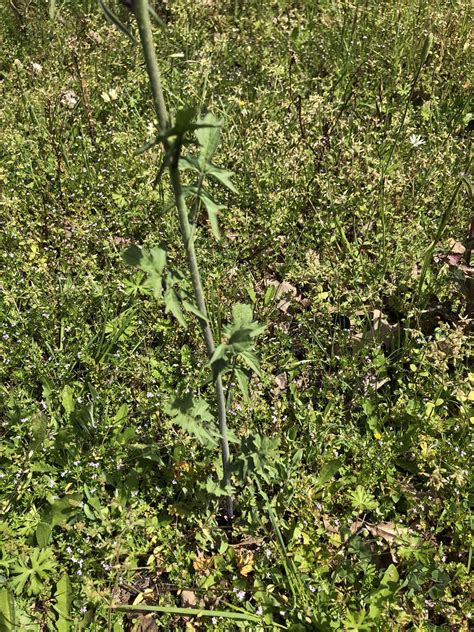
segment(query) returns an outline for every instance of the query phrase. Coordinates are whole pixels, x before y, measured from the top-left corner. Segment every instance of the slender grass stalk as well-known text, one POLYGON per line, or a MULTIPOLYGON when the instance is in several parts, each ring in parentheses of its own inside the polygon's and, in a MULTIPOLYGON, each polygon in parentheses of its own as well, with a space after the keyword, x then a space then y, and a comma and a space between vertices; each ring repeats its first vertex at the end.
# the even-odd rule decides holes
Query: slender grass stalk
POLYGON ((55 19, 56 15, 56 0, 48 0, 48 14, 50 19, 53 20, 55 19))
MULTIPOLYGON (((441 239, 450 217, 451 211, 456 199, 462 184, 462 179, 460 178, 455 187, 449 202, 439 219, 436 234, 426 250, 424 255, 422 268, 420 274, 418 285, 417 292, 413 294, 412 305, 414 304, 415 300, 419 303, 423 294, 423 287, 427 274, 430 265, 433 257, 434 250, 441 239)), ((421 306, 425 305, 423 300, 421 306)))
POLYGON ((404 126, 408 110, 419 76, 431 50, 433 43, 433 36, 430 32, 425 39, 420 59, 411 87, 405 106, 401 121, 391 147, 390 152, 384 167, 384 176, 387 171, 393 157, 394 151, 399 139, 402 130, 404 126))
MULTIPOLYGON (((197 306, 205 318, 200 320, 208 356, 211 358, 215 350, 213 333, 209 322, 204 294, 195 249, 193 231, 189 219, 178 166, 180 154, 179 147, 173 150, 173 155, 168 167, 174 198, 178 213, 180 229, 197 306)), ((161 133, 165 132, 171 125, 164 98, 149 14, 148 0, 135 0, 134 11, 137 22, 148 75, 150 82, 154 105, 161 133)), ((229 468, 230 464, 230 456, 227 435, 226 406, 225 395, 220 375, 214 383, 217 407, 223 470, 223 482, 225 486, 230 484, 229 468)), ((227 517, 232 520, 233 514, 233 498, 228 495, 226 509, 227 517)), ((170 142, 165 137, 163 144, 165 151, 171 151, 170 142)))
MULTIPOLYGON (((196 608, 184 608, 168 606, 130 605, 120 605, 111 605, 111 610, 126 612, 134 612, 138 613, 143 612, 158 612, 168 614, 172 614, 184 616, 203 617, 212 617, 237 620, 242 621, 249 621, 255 623, 261 623, 261 618, 250 613, 230 611, 212 610, 196 608)), ((278 625, 277 627, 283 627, 278 625)))
POLYGON ((380 213, 382 229, 382 244, 384 263, 383 269, 385 274, 387 264, 387 245, 386 241, 387 225, 385 210, 385 178, 393 157, 395 149, 399 141, 401 133, 405 124, 409 106, 422 69, 427 60, 434 41, 433 35, 430 32, 425 39, 418 66, 412 82, 410 91, 407 98, 401 120, 390 149, 389 155, 386 161, 382 166, 381 174, 380 197, 380 213))

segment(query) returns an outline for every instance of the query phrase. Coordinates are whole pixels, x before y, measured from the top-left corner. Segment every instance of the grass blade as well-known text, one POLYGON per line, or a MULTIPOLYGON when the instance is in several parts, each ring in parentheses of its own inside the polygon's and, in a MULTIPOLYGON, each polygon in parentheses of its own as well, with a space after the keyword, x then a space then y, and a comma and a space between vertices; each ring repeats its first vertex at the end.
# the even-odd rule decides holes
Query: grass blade
POLYGON ((246 613, 230 611, 209 610, 193 608, 187 608, 168 606, 133 606, 119 604, 121 605, 111 605, 111 609, 118 611, 129 612, 159 612, 167 614, 173 614, 185 616, 204 617, 213 617, 260 623, 262 618, 250 613, 246 613))

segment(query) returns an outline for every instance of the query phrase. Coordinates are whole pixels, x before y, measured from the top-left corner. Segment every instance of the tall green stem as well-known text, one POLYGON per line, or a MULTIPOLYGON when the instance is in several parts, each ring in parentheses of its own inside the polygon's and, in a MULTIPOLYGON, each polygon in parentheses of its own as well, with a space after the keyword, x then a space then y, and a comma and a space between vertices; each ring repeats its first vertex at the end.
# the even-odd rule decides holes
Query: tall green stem
MULTIPOLYGON (((200 319, 208 356, 211 358, 215 349, 214 337, 210 326, 194 244, 194 237, 189 220, 188 213, 183 193, 178 165, 179 161, 179 150, 169 163, 169 173, 179 220, 181 234, 186 254, 187 263, 190 274, 196 302, 199 311, 205 316, 206 320, 200 319)), ((160 129, 162 133, 171 125, 164 99, 149 15, 148 0, 135 0, 135 13, 155 107, 160 129)), ((230 464, 230 456, 227 436, 226 405, 222 381, 220 375, 214 383, 217 406, 223 469, 223 479, 224 485, 230 484, 229 468, 230 464)), ((226 513, 230 520, 233 516, 233 500, 230 495, 227 499, 226 513)), ((164 144, 166 152, 170 149, 169 142, 165 139, 164 144)))

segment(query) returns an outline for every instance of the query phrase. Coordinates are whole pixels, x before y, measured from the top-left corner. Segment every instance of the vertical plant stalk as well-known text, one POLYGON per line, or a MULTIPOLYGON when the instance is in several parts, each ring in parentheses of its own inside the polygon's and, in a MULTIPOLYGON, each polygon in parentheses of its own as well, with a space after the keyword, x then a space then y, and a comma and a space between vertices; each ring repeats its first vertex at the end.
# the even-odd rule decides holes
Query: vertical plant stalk
POLYGON ((401 133, 405 124, 409 106, 422 69, 428 58, 434 41, 433 35, 430 32, 425 38, 420 58, 405 105, 401 120, 390 149, 388 157, 386 161, 382 166, 381 172, 380 195, 380 213, 382 229, 382 240, 384 264, 384 275, 388 264, 387 255, 387 236, 387 224, 385 210, 385 178, 392 161, 395 149, 399 141, 401 133))
MULTIPOLYGON (((189 221, 187 207, 183 193, 179 168, 180 147, 171 148, 169 140, 164 139, 163 143, 165 151, 174 151, 168 167, 174 198, 178 213, 181 234, 186 254, 187 263, 190 274, 197 307, 207 320, 199 319, 205 342, 208 357, 211 358, 215 349, 214 339, 208 316, 202 284, 195 250, 193 232, 189 221)), ((170 119, 165 104, 149 15, 148 0, 137 0, 134 4, 134 11, 137 22, 148 75, 150 82, 154 105, 158 120, 160 132, 164 133, 170 126, 170 119)), ((217 406, 223 469, 223 482, 225 486, 230 485, 230 455, 227 435, 226 404, 224 391, 221 377, 219 375, 214 383, 217 406)), ((232 520, 233 514, 233 498, 228 495, 226 506, 227 517, 232 520)))
POLYGON ((76 71, 78 80, 80 87, 84 109, 86 117, 89 134, 92 141, 95 142, 95 129, 93 119, 88 86, 83 74, 79 54, 75 44, 71 45, 71 53, 76 71))
POLYGON ((423 299, 423 286, 425 282, 428 271, 432 261, 434 250, 441 239, 450 218, 452 208, 456 200, 457 196, 462 184, 462 179, 460 178, 455 187, 449 202, 439 219, 436 233, 432 241, 429 245, 425 252, 422 268, 420 274, 418 285, 417 292, 413 294, 412 301, 412 307, 416 301, 424 308, 427 297, 426 295, 423 299))
POLYGON ((48 0, 48 13, 50 20, 55 20, 56 14, 56 0, 48 0))
MULTIPOLYGON (((471 276, 467 276, 466 281, 466 309, 468 318, 474 319, 474 278, 471 276)), ((469 269, 471 265, 471 260, 474 243, 474 216, 471 217, 466 250, 465 252, 464 263, 469 269)))

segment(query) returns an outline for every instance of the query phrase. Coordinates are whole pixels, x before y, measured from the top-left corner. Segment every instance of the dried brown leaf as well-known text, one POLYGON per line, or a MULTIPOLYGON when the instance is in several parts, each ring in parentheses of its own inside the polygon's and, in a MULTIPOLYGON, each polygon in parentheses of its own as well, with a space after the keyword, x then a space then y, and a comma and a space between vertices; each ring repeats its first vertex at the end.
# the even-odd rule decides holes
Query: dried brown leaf
POLYGON ((196 606, 197 602, 197 598, 196 594, 193 590, 187 589, 181 591, 180 596, 181 603, 183 607, 192 607, 196 606))
POLYGON ((382 522, 375 525, 367 525, 367 528, 373 537, 380 537, 390 543, 399 540, 406 540, 409 533, 409 529, 400 525, 396 525, 392 522, 382 522))

